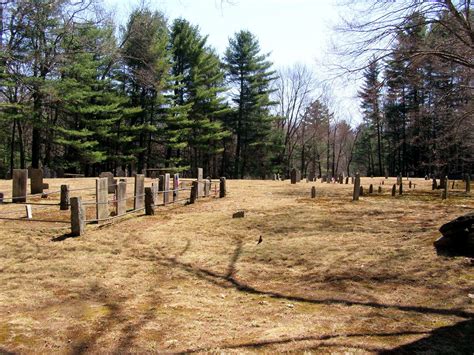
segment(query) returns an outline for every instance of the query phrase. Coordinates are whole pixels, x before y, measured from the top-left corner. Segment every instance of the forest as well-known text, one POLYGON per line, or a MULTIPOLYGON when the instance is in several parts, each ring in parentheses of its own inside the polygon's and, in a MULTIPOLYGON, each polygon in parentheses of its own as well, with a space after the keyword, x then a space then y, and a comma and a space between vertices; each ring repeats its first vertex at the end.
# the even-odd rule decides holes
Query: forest
POLYGON ((66 172, 95 176, 103 171, 134 173, 157 167, 172 168, 184 173, 203 167, 205 176, 239 178, 266 178, 277 172, 287 176, 291 168, 299 168, 304 175, 329 176, 359 172, 364 175, 443 175, 460 176, 474 171, 473 106, 472 102, 474 34, 470 1, 439 1, 435 2, 405 1, 374 1, 372 14, 343 22, 340 29, 350 41, 341 51, 344 57, 358 58, 360 65, 342 70, 362 73, 363 82, 357 94, 363 116, 361 121, 341 117, 309 66, 298 64, 285 68, 275 68, 251 31, 243 29, 232 36, 224 53, 218 53, 208 42, 208 35, 184 18, 169 20, 164 13, 141 6, 131 12, 124 26, 117 26, 111 14, 94 0, 1 0, 0 8, 0 178, 9 178, 14 168, 49 167, 59 176, 66 172))

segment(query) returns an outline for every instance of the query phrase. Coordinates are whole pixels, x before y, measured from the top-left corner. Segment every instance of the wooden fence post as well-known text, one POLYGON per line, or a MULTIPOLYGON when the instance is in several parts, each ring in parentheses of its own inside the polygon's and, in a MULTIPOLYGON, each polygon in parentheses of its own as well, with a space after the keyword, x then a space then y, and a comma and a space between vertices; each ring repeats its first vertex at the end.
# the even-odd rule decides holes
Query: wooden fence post
POLYGON ((81 197, 73 197, 70 199, 71 209, 71 236, 79 236, 84 234, 85 228, 85 210, 82 204, 81 197))
POLYGON ((226 195, 226 179, 225 177, 221 177, 220 180, 220 187, 219 196, 220 198, 224 198, 226 195))
POLYGON ((353 201, 355 201, 359 200, 360 190, 360 176, 358 172, 355 175, 354 187, 353 192, 353 201))
POLYGON ((153 191, 151 187, 146 187, 145 190, 145 214, 148 215, 154 215, 155 213, 155 204, 153 191))
POLYGON ((68 210, 69 208, 69 185, 61 185, 60 190, 60 210, 68 210))

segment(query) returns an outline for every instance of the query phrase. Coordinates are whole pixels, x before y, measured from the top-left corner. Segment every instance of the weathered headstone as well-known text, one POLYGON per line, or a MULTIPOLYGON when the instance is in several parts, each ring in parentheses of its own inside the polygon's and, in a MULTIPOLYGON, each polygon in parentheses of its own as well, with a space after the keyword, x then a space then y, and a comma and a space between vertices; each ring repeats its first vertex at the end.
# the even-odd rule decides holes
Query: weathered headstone
POLYGON ((345 180, 345 184, 348 184, 349 182, 349 176, 347 176, 345 180))
POLYGON ((395 198, 396 192, 396 184, 393 184, 392 189, 392 194, 391 192, 393 198, 394 196, 395 198))
POLYGON ((134 210, 140 209, 144 208, 144 186, 145 188, 144 175, 142 174, 136 174, 135 177, 134 196, 135 194, 134 203, 134 210))
POLYGON ((219 196, 220 198, 224 198, 226 195, 226 179, 225 177, 221 177, 220 180, 220 185, 219 196))
POLYGON ((85 230, 85 209, 81 201, 81 197, 72 197, 70 201, 71 205, 71 236, 79 236, 83 234, 85 230))
POLYGON ((380 185, 378 188, 378 193, 381 194, 382 192, 382 188, 380 185))
POLYGON ((290 172, 291 185, 292 184, 296 184, 297 182, 297 169, 293 168, 290 172))
POLYGON ((99 176, 99 178, 107 178, 108 180, 108 193, 113 194, 111 193, 115 193, 115 189, 117 182, 117 181, 114 177, 112 172, 102 172, 99 176))
POLYGON ((443 189, 444 189, 447 182, 446 183, 446 178, 445 176, 441 176, 440 180, 440 184, 439 184, 438 188, 443 189))
POLYGON ((466 174, 465 183, 466 183, 465 190, 468 194, 470 191, 470 182, 471 184, 470 174, 468 174, 470 173, 466 174))
POLYGON ((399 195, 402 195, 403 193, 403 183, 401 179, 399 186, 399 195))
POLYGON ((314 186, 312 186, 311 191, 311 198, 315 198, 316 196, 316 187, 314 186))
POLYGON ((146 187, 145 190, 145 214, 148 215, 154 215, 155 213, 155 204, 153 191, 151 187, 146 187))
POLYGON ((40 169, 30 168, 32 169, 29 169, 30 182, 30 186, 31 194, 39 194, 43 193, 43 171, 44 170, 40 169))
POLYGON ((151 185, 154 198, 155 205, 157 205, 159 204, 158 200, 159 192, 159 185, 160 187, 159 179, 157 178, 153 180, 151 185))
POLYGON ((61 185, 60 190, 60 210, 68 210, 69 208, 70 201, 69 194, 69 185, 61 185))
POLYGON ((437 181, 435 177, 433 177, 432 184, 432 190, 434 190, 438 188, 437 181))
POLYGON ((210 194, 211 182, 209 179, 206 179, 204 182, 204 195, 205 197, 209 197, 210 194))
POLYGON ((369 189, 369 194, 372 194, 373 192, 373 186, 374 185, 370 184, 369 189))
POLYGON ((119 177, 125 177, 126 175, 125 171, 121 168, 123 167, 118 167, 116 170, 116 176, 119 177))
POLYGON ((170 189, 170 174, 168 173, 167 172, 164 176, 164 185, 163 198, 163 202, 165 205, 169 203, 170 189))
POLYGON ((26 202, 27 189, 28 177, 28 169, 14 169, 12 177, 12 202, 26 202))
POLYGON ((412 187, 412 182, 410 179, 409 184, 409 189, 413 188, 412 187))
POLYGON ((355 201, 359 200, 360 190, 361 186, 360 185, 360 177, 359 173, 356 173, 354 182, 353 197, 353 201, 355 201))
POLYGON ((397 186, 402 184, 402 174, 399 174, 397 177, 397 186))
MULTIPOLYGON (((159 196, 161 196, 161 202, 164 202, 164 192, 163 194, 164 189, 165 177, 164 175, 159 175, 158 177, 158 181, 159 185, 158 186, 159 192, 159 196)), ((158 200, 155 199, 155 203, 158 204, 158 200)))
POLYGON ((102 178, 97 178, 96 181, 96 218, 98 221, 98 223, 101 223, 101 220, 107 219, 109 216, 108 201, 108 180, 107 176, 102 178))
POLYGON ((3 204, 4 200, 4 193, 2 192, 0 192, 0 204, 3 204))
POLYGON ((198 187, 197 198, 202 197, 203 195, 203 174, 203 169, 201 168, 197 168, 197 175, 198 187))
POLYGON ((359 195, 362 196, 364 195, 364 191, 363 186, 360 186, 360 190, 359 195))
POLYGON ((127 204, 126 189, 127 185, 126 181, 121 180, 117 183, 115 196, 116 202, 116 212, 117 216, 119 216, 125 214, 127 210, 127 204))
POLYGON ((442 199, 447 199, 448 197, 448 191, 449 181, 447 175, 444 179, 444 184, 442 195, 442 199))

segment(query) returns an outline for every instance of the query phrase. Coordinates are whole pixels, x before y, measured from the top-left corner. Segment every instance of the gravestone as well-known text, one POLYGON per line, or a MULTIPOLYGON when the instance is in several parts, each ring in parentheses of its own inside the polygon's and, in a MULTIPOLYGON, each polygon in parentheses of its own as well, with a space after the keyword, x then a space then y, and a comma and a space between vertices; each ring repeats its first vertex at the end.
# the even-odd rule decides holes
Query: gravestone
POLYGON ((349 182, 349 176, 347 176, 345 182, 345 184, 348 184, 349 182))
POLYGON ((116 176, 119 177, 125 177, 126 175, 125 171, 120 167, 119 166, 116 170, 116 176))
POLYGON ((293 168, 290 173, 291 184, 296 184, 297 182, 297 169, 293 168))
POLYGON ((392 189, 392 197, 395 197, 396 193, 396 184, 393 184, 392 189))
POLYGON ((144 186, 145 188, 144 175, 142 174, 136 174, 135 177, 134 196, 135 194, 134 203, 134 210, 140 209, 144 208, 144 186))
POLYGON ((158 178, 153 180, 151 185, 153 194, 154 200, 155 205, 158 205, 159 187, 159 180, 158 178))
POLYGON ((101 221, 109 217, 108 200, 108 180, 107 176, 102 178, 96 178, 96 218, 99 224, 101 221))
POLYGON ((432 185, 432 190, 438 189, 437 180, 434 176, 433 178, 432 185))
POLYGON ((359 173, 356 173, 354 182, 353 197, 353 201, 355 201, 359 200, 360 190, 361 186, 360 185, 360 177, 359 173))
POLYGON ((402 184, 402 176, 400 173, 397 177, 397 186, 402 184))
POLYGON ((403 183, 401 182, 399 186, 399 195, 402 195, 403 193, 403 183))
POLYGON ((42 169, 29 168, 30 184, 31 195, 32 194, 42 194, 43 192, 43 173, 42 169))
POLYGON ((225 177, 221 177, 220 180, 220 187, 219 196, 220 198, 224 198, 225 197, 227 192, 226 189, 226 179, 225 177))
POLYGON ((364 191, 363 186, 360 186, 360 191, 359 195, 362 196, 364 195, 364 191))
POLYGON ((381 194, 382 192, 382 188, 380 185, 378 188, 378 193, 381 194))
POLYGON ((118 180, 114 179, 113 173, 109 172, 102 172, 99 176, 99 178, 107 178, 108 188, 108 193, 113 194, 111 193, 115 193, 115 188, 118 180))
POLYGON ((2 192, 0 192, 0 204, 3 204, 4 200, 4 193, 2 192))
POLYGON ((126 189, 127 185, 126 181, 120 180, 117 185, 116 188, 116 192, 115 196, 116 202, 116 212, 117 216, 119 216, 125 214, 127 210, 127 202, 126 189))
POLYGON ((232 218, 244 218, 245 214, 245 211, 241 210, 243 211, 238 211, 234 213, 233 212, 232 218))
POLYGON ((466 174, 465 182, 466 184, 465 189, 466 193, 469 193, 470 191, 470 182, 471 184, 470 174, 466 174))
POLYGON ((410 179, 409 184, 409 189, 413 188, 412 187, 412 183, 410 179))
POLYGON ((315 198, 316 196, 316 187, 314 186, 312 186, 311 191, 311 198, 315 198))
POLYGON ((27 189, 28 177, 28 169, 14 169, 13 171, 12 182, 13 186, 12 187, 12 202, 26 202, 27 189))
POLYGON ((369 189, 369 194, 372 194, 373 192, 373 186, 374 185, 370 184, 369 189))

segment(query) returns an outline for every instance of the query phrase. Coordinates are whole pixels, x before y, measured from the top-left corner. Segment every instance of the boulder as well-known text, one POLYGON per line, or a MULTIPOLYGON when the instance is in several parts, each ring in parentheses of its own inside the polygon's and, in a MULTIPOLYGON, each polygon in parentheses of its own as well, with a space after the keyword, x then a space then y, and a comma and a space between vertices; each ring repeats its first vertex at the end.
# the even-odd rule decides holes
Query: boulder
POLYGON ((460 252, 464 255, 469 256, 474 255, 474 213, 469 213, 459 217, 441 226, 439 230, 441 232, 442 236, 433 243, 438 252, 447 251, 455 251, 460 252))

